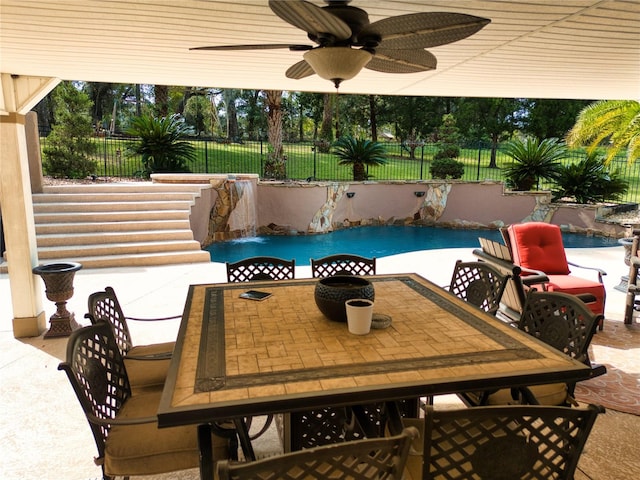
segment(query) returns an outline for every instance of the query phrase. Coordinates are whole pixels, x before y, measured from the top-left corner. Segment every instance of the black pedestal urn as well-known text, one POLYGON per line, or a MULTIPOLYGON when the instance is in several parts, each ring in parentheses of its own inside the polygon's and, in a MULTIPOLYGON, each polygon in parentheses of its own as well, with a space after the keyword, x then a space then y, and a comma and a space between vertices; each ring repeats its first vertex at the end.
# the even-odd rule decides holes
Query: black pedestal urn
POLYGON ((45 333, 44 338, 69 336, 72 331, 80 326, 75 320, 74 314, 68 311, 66 307, 67 301, 72 297, 74 292, 73 283, 75 272, 82 268, 81 264, 73 262, 61 262, 40 265, 32 269, 33 273, 41 276, 45 284, 45 293, 47 298, 56 304, 57 310, 50 318, 50 329, 45 333))
POLYGON ((315 302, 319 309, 328 319, 339 322, 347 322, 346 315, 345 301, 352 299, 363 299, 374 300, 375 294, 373 284, 363 277, 343 275, 345 276, 333 276, 320 279, 316 285, 314 295, 315 302))

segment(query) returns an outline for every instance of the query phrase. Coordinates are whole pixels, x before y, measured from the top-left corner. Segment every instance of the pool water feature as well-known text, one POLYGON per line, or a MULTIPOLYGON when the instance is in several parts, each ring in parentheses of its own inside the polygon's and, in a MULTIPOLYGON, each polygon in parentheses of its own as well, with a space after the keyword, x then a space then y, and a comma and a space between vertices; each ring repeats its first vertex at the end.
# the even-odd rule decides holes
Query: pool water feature
MULTIPOLYGON (((295 258, 297 266, 310 265, 310 258, 317 258, 340 253, 347 253, 376 258, 415 251, 450 248, 479 248, 478 236, 502 242, 500 234, 497 230, 451 229, 436 227, 392 226, 370 226, 339 230, 326 234, 283 236, 258 236, 213 243, 205 248, 210 254, 212 262, 234 262, 248 257, 259 256, 272 256, 287 259, 295 258)), ((605 237, 596 237, 579 234, 563 233, 563 241, 566 248, 589 248, 619 246, 617 239, 605 237)))

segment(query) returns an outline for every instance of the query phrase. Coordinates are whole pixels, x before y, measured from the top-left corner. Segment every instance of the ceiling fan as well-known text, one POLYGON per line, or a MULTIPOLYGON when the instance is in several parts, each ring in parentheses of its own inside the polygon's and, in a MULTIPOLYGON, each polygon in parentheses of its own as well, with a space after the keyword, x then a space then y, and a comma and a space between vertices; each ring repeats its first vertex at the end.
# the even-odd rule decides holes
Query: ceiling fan
POLYGON ((287 48, 292 51, 304 51, 303 58, 285 71, 288 78, 301 79, 314 74, 331 81, 337 89, 341 82, 355 77, 363 67, 371 70, 388 73, 412 73, 436 69, 437 62, 435 56, 424 49, 454 42, 474 34, 490 23, 489 19, 464 14, 444 12, 428 12, 402 15, 388 18, 371 23, 365 10, 347 5, 352 0, 325 0, 326 6, 321 7, 304 0, 269 0, 269 6, 276 15, 290 24, 307 32, 309 39, 317 45, 293 44, 266 44, 209 46, 191 48, 190 50, 205 50, 222 51, 287 48))

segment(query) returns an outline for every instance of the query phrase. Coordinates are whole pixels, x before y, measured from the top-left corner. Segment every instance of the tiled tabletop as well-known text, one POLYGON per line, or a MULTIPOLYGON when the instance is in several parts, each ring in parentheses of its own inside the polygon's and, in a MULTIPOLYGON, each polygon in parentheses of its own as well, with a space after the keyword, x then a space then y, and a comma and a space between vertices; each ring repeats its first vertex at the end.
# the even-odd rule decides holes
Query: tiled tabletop
POLYGON ((317 280, 312 279, 244 284, 220 284, 194 285, 190 287, 176 347, 159 412, 159 423, 163 426, 204 422, 231 417, 291 411, 331 405, 381 401, 433 394, 452 393, 482 388, 532 384, 588 378, 588 368, 466 303, 417 275, 368 276, 375 286, 375 312, 392 316, 391 326, 362 336, 349 334, 346 324, 327 320, 314 304, 314 290, 317 280), (272 296, 261 302, 238 298, 239 294, 249 289, 268 291, 272 296))

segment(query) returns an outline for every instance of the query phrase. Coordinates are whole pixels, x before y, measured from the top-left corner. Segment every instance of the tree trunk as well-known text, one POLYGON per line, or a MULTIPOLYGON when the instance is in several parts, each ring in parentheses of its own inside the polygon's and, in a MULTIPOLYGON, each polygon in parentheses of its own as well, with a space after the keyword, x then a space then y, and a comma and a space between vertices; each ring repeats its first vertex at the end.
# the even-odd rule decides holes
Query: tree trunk
POLYGON ((491 149, 490 162, 488 166, 488 168, 498 168, 497 165, 497 158, 498 138, 498 134, 491 134, 491 149))
POLYGON ((325 140, 331 142, 333 139, 332 124, 333 110, 333 106, 330 94, 326 93, 323 96, 323 114, 321 127, 320 132, 320 139, 325 140))
POLYGON ((370 113, 369 111, 371 130, 371 137, 373 141, 377 141, 377 119, 376 110, 375 95, 369 95, 369 99, 370 113))
POLYGON ((266 94, 268 131, 268 138, 272 149, 265 164, 264 177, 271 178, 282 179, 286 178, 286 159, 284 155, 282 141, 283 143, 283 135, 282 112, 281 106, 282 98, 282 90, 267 90, 266 94))
POLYGON ((366 180, 366 173, 364 164, 360 162, 355 162, 353 165, 353 180, 356 181, 362 181, 366 180))
POLYGON ((164 85, 154 85, 155 109, 156 115, 159 117, 168 117, 168 106, 169 90, 168 86, 164 85))

